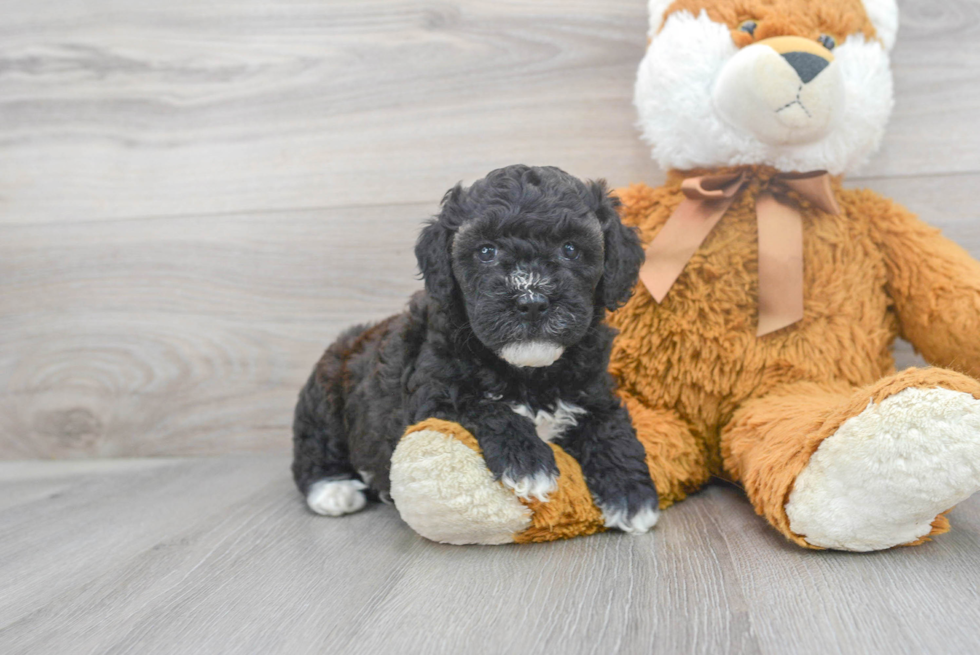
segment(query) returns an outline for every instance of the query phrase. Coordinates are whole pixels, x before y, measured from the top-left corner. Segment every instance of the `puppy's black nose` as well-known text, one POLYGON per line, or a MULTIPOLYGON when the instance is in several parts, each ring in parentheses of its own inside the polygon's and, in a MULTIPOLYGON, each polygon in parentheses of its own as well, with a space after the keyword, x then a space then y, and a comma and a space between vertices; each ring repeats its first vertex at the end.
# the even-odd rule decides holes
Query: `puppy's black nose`
POLYGON ((516 306, 519 312, 532 320, 537 318, 547 312, 549 306, 549 302, 548 298, 538 293, 532 292, 523 294, 516 300, 516 306))
POLYGON ((810 53, 798 51, 782 53, 783 57, 797 73, 804 84, 808 83, 812 80, 829 65, 830 62, 822 57, 810 53))

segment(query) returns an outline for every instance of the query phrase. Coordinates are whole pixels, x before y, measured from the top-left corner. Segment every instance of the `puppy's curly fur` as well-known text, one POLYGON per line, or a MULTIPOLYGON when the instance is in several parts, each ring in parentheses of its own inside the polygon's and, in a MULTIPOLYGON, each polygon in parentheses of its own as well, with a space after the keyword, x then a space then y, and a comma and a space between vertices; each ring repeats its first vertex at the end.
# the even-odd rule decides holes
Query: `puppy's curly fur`
POLYGON ((466 189, 459 184, 445 195, 439 215, 423 230, 415 249, 426 290, 413 296, 406 311, 374 325, 353 327, 328 348, 300 395, 294 422, 294 478, 313 511, 335 516, 364 507, 364 496, 388 500, 390 457, 406 427, 430 416, 455 421, 475 435, 491 472, 520 496, 546 499, 559 474, 547 440, 559 444, 579 461, 593 497, 606 515, 607 525, 638 531, 646 530, 656 518, 657 497, 628 414, 615 396, 607 367, 613 331, 603 323, 605 311, 622 305, 630 296, 643 255, 636 233, 620 224, 616 200, 610 197, 603 182, 582 182, 557 168, 516 166, 496 170, 466 189))

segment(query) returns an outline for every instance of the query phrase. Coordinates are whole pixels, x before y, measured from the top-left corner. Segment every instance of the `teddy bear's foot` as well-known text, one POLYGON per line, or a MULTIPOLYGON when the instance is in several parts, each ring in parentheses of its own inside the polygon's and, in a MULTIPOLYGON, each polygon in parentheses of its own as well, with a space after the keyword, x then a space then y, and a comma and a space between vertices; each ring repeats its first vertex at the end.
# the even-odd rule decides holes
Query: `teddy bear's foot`
POLYGON ((604 529, 602 513, 594 504, 578 463, 558 446, 550 443, 559 472, 557 488, 547 502, 531 499, 522 500, 490 472, 474 437, 458 424, 438 419, 429 419, 408 428, 392 457, 390 476, 392 498, 403 519, 422 536, 435 541, 453 544, 496 544, 542 542, 591 534, 604 529))
POLYGON ((513 543, 515 535, 531 526, 531 511, 509 490, 495 480, 478 452, 454 436, 448 429, 423 429, 410 432, 404 436, 393 453, 391 464, 391 496, 403 520, 420 535, 433 541, 452 544, 494 544, 513 543))
POLYGON ((814 546, 853 551, 872 551, 915 542, 930 534, 937 516, 980 490, 980 402, 970 394, 941 388, 907 388, 876 403, 871 403, 862 412, 845 421, 831 436, 824 440, 796 480, 785 509, 792 531, 814 546))

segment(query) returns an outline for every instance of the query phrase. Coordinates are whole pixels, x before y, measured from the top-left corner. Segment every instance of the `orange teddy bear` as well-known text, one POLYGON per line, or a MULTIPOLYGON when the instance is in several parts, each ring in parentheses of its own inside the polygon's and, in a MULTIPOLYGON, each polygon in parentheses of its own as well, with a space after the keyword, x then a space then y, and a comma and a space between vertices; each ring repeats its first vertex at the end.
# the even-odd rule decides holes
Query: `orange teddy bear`
MULTIPOLYGON (((980 266, 967 253, 898 205, 871 192, 843 189, 840 177, 864 163, 880 142, 893 102, 888 53, 897 35, 898 13, 894 0, 650 0, 650 45, 638 73, 635 100, 644 134, 669 179, 658 189, 636 184, 620 191, 625 221, 639 229, 648 257, 633 299, 608 319, 620 332, 610 361, 665 508, 719 475, 740 483, 758 513, 787 538, 804 547, 867 551, 920 542, 949 529, 944 513, 980 488, 980 266), (899 334, 936 367, 895 372, 890 348, 899 334)), ((457 425, 433 420, 409 428, 392 458, 392 496, 403 518, 424 537, 451 543, 537 542, 604 530, 602 514, 592 503, 577 463, 554 445, 561 473, 559 490, 548 503, 521 501, 492 478, 472 437, 457 425)))

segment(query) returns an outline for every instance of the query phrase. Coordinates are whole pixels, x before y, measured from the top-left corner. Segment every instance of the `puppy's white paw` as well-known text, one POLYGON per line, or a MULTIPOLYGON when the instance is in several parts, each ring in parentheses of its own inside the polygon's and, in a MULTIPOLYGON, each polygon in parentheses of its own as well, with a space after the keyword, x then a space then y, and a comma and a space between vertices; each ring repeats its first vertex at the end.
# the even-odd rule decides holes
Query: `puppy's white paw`
POLYGON ((645 533, 655 526, 660 516, 659 508, 651 505, 643 508, 631 517, 627 517, 627 511, 625 507, 607 508, 601 506, 605 527, 618 529, 627 533, 637 535, 645 533))
POLYGON ((529 477, 514 479, 505 473, 501 478, 501 482, 507 487, 513 490, 516 496, 527 501, 533 498, 543 502, 548 502, 550 494, 558 489, 557 476, 542 472, 529 477))
POLYGON ((363 508, 366 504, 367 499, 362 491, 368 487, 361 480, 347 479, 345 480, 322 480, 315 483, 311 486, 307 495, 307 503, 310 509, 316 513, 326 516, 336 517, 355 512, 363 508))

